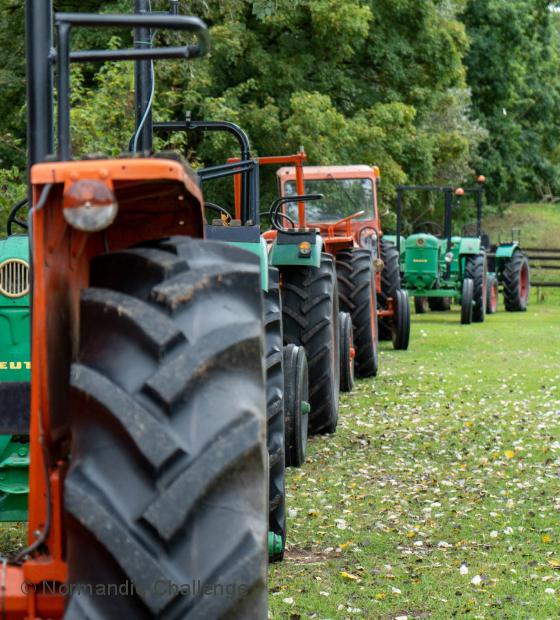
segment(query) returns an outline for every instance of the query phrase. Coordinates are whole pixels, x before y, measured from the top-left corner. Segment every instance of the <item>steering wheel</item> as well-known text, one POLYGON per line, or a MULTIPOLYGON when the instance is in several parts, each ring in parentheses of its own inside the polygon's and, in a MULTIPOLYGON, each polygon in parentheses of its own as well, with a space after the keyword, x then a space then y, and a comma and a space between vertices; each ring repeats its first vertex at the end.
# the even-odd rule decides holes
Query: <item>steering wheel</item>
POLYGON ((207 209, 215 211, 227 217, 227 221, 230 221, 232 218, 229 212, 224 208, 214 203, 209 202, 205 202, 204 206, 206 210, 207 209))
POLYGON ((279 219, 285 219, 289 223, 292 228, 296 228, 296 224, 294 220, 290 216, 283 212, 278 210, 277 212, 275 209, 275 213, 271 213, 271 211, 266 211, 260 212, 260 217, 266 216, 271 218, 271 223, 274 229, 278 230, 279 219))
POLYGON ((432 234, 436 236, 442 235, 443 231, 441 225, 435 222, 431 221, 423 221, 416 225, 414 229, 415 233, 421 233, 432 234))
POLYGON ((13 225, 15 224, 22 228, 23 230, 28 231, 28 225, 27 221, 18 218, 17 216, 20 210, 24 208, 28 203, 28 199, 26 198, 20 201, 13 206, 8 216, 7 223, 7 235, 11 237, 13 233, 12 230, 13 225))
POLYGON ((280 210, 283 205, 290 202, 305 202, 324 199, 324 194, 304 194, 302 195, 297 195, 286 197, 282 197, 275 200, 272 204, 269 211, 269 215, 271 222, 273 228, 278 231, 286 231, 287 229, 281 224, 281 220, 284 219, 289 222, 292 228, 296 228, 296 224, 294 220, 280 210))

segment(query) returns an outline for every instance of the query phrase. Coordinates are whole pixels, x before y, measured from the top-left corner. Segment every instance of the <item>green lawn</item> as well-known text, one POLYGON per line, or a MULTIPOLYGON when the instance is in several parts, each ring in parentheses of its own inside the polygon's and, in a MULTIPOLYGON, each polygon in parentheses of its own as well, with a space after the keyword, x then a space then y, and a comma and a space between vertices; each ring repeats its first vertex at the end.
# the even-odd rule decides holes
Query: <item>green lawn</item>
POLYGON ((532 304, 528 313, 506 313, 502 310, 481 325, 460 326, 458 311, 414 317, 410 352, 394 352, 384 342, 379 378, 359 382, 353 394, 343 398, 338 434, 311 440, 308 463, 301 470, 291 470, 287 483, 290 518, 286 561, 270 568, 271 618, 435 618, 558 619, 560 609, 560 295, 551 293, 546 304, 532 304))

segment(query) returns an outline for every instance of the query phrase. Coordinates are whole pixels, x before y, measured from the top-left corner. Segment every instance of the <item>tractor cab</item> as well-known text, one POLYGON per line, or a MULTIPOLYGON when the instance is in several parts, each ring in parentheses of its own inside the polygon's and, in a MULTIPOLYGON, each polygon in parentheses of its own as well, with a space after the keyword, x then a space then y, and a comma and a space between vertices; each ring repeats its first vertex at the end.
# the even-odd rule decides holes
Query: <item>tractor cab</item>
MULTIPOLYGON (((377 181, 380 176, 379 168, 362 165, 346 165, 344 166, 305 166, 305 174, 304 187, 298 191, 296 168, 286 167, 279 169, 277 173, 281 195, 286 198, 300 193, 323 195, 323 200, 305 203, 305 220, 310 227, 318 229, 322 235, 331 238, 348 238, 355 238, 361 247, 373 248, 375 256, 379 255, 380 222, 378 212, 377 189, 377 181)), ((285 206, 285 214, 294 220, 298 219, 298 202, 288 202, 285 206)))

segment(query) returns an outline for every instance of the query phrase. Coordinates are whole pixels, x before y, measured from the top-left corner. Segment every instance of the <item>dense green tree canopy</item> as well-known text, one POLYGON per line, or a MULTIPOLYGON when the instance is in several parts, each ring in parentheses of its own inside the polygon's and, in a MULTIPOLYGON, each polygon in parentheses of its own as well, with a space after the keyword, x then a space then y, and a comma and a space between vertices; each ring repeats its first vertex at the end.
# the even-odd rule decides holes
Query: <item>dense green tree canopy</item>
MULTIPOLYGON (((311 163, 377 163, 382 169, 382 198, 388 206, 399 182, 469 182, 479 170, 489 176, 488 189, 493 200, 512 200, 556 191, 558 180, 558 122, 555 117, 560 88, 556 75, 557 39, 548 5, 544 0, 350 0, 182 0, 181 12, 199 15, 211 26, 212 52, 209 58, 188 63, 158 63, 155 114, 158 119, 180 118, 189 112, 193 118, 228 119, 239 123, 248 131, 257 154, 282 154, 305 146, 311 163)), ((132 66, 128 63, 104 67, 88 66, 73 70, 74 135, 77 151, 117 153, 125 149, 133 129, 132 66)), ((1 202, 5 205, 17 191, 13 188, 25 167, 25 82, 22 1, 0 0, 0 46, 5 60, 0 68, 0 100, 4 112, 0 117, 0 186, 6 188, 1 202)), ((174 138, 174 147, 185 149, 194 165, 220 162, 236 153, 235 143, 221 134, 206 137, 174 138)), ((132 0, 58 0, 58 10, 131 11, 132 0)), ((85 32, 74 37, 75 47, 129 44, 130 32, 85 32)), ((272 197, 274 185, 271 175, 264 177, 265 200, 272 197)), ((153 0, 153 9, 164 9, 166 0, 153 0)))

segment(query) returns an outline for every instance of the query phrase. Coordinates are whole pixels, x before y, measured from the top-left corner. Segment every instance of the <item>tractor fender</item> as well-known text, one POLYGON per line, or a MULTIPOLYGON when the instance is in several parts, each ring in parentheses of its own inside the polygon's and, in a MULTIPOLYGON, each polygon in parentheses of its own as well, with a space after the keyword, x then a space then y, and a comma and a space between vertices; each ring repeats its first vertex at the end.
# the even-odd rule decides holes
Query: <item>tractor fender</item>
POLYGON ((299 246, 302 238, 298 238, 297 234, 293 235, 294 239, 293 243, 286 242, 287 234, 283 235, 278 235, 272 246, 269 256, 271 265, 276 267, 289 266, 293 266, 312 267, 319 268, 321 264, 321 256, 323 249, 323 238, 319 235, 315 234, 306 239, 311 243, 311 253, 307 256, 301 255, 299 246))
POLYGON ((461 238, 459 246, 459 255, 478 255, 481 250, 481 240, 478 238, 461 238))
POLYGON ((268 292, 269 283, 268 280, 268 248, 266 240, 261 237, 259 242, 227 242, 228 244, 236 246, 246 250, 258 256, 261 276, 261 286, 263 291, 268 292))
POLYGON ((507 244, 500 244, 496 249, 496 259, 507 259, 511 258, 516 251, 520 251, 519 243, 509 243, 507 244))

